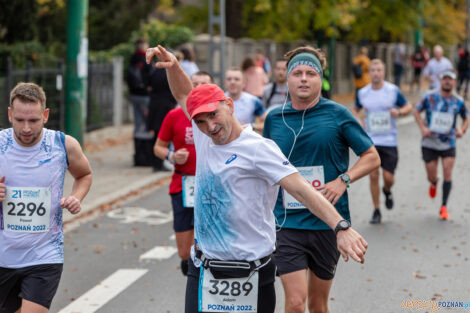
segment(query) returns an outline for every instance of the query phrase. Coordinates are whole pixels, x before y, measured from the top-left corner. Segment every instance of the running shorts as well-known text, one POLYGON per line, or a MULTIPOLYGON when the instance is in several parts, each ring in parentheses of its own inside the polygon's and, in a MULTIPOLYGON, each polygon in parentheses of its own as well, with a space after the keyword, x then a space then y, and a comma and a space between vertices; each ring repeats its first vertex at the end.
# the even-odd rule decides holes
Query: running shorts
POLYGON ((376 146, 376 149, 378 153, 381 160, 381 167, 385 170, 393 174, 394 174, 398 161, 398 152, 397 147, 380 146, 376 146))
POLYGON ((0 267, 0 313, 14 313, 21 307, 22 299, 24 299, 40 305, 49 309, 53 298, 57 290, 60 280, 63 268, 63 264, 45 264, 19 268, 4 268, 0 267))
POLYGON ((175 194, 170 194, 172 202, 173 213, 174 217, 173 226, 175 232, 182 232, 194 229, 194 208, 187 208, 183 206, 183 199, 182 192, 175 194))
POLYGON ((437 160, 440 156, 441 158, 452 157, 456 158, 456 151, 455 147, 445 150, 437 150, 429 148, 423 147, 422 148, 422 156, 425 163, 428 163, 432 161, 437 160))
POLYGON ((293 229, 283 228, 277 234, 275 260, 279 274, 282 275, 301 270, 309 269, 319 278, 325 280, 330 280, 334 278, 335 273, 340 254, 337 248, 336 235, 333 230, 313 230, 293 229))

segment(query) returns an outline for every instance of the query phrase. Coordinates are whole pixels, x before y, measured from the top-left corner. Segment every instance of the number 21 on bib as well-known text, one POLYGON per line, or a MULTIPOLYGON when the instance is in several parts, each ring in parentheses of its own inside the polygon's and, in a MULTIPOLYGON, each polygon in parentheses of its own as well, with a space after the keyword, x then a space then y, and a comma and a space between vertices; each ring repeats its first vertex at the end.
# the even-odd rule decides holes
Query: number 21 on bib
POLYGON ((3 225, 5 230, 14 232, 37 233, 49 231, 50 222, 51 200, 51 187, 7 187, 6 192, 5 199, 2 206, 3 225))

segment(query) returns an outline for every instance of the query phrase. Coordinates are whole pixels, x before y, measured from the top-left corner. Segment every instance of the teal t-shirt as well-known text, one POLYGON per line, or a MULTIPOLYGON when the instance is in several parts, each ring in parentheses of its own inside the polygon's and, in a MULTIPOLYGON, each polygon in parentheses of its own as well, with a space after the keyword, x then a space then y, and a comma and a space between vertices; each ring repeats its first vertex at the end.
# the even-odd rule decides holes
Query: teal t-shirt
MULTIPOLYGON (((316 166, 323 166, 325 184, 334 180, 341 174, 347 171, 349 167, 349 147, 353 150, 356 155, 360 155, 374 144, 349 110, 341 105, 325 98, 320 98, 319 102, 313 108, 306 110, 304 118, 304 127, 298 137, 289 160, 295 167, 316 166)), ((277 107, 270 112, 265 121, 263 136, 274 140, 287 157, 294 142, 294 133, 284 124, 287 123, 297 134, 301 128, 303 111, 293 109, 290 101, 285 106, 283 114, 285 123, 282 116, 283 107, 277 107)), ((330 229, 330 227, 314 215, 307 209, 284 209, 281 190, 278 196, 274 211, 278 224, 285 228, 316 230, 330 229)), ((334 205, 343 218, 350 220, 347 191, 334 205)))

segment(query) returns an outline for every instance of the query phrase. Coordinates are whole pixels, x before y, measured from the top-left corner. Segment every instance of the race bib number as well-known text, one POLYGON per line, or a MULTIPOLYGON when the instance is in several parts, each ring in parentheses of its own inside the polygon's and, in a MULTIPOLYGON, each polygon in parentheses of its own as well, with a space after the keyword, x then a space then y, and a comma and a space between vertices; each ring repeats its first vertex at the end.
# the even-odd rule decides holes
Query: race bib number
POLYGON ((452 128, 454 120, 454 115, 450 113, 444 112, 432 112, 431 117, 430 130, 433 132, 440 134, 449 134, 452 128))
MULTIPOLYGON (((317 188, 325 184, 324 174, 324 170, 323 166, 310 166, 308 167, 298 167, 297 169, 303 178, 307 180, 313 187, 317 188)), ((303 204, 298 201, 291 195, 283 189, 283 204, 286 209, 304 209, 306 208, 303 204)))
POLYGON ((378 133, 376 134, 385 133, 389 133, 391 130, 391 116, 389 111, 385 112, 370 112, 367 116, 368 128, 371 133, 378 133))
POLYGON ((6 192, 5 199, 3 203, 3 224, 5 230, 14 232, 37 233, 46 232, 49 230, 50 222, 51 196, 51 191, 50 187, 7 187, 6 192))
POLYGON ((199 307, 198 305, 199 312, 249 312, 256 313, 257 311, 259 274, 256 270, 250 277, 233 279, 215 279, 210 271, 201 266, 199 286, 199 307))
POLYGON ((187 208, 191 208, 194 207, 194 203, 195 185, 195 176, 183 176, 182 180, 183 198, 183 206, 187 208))

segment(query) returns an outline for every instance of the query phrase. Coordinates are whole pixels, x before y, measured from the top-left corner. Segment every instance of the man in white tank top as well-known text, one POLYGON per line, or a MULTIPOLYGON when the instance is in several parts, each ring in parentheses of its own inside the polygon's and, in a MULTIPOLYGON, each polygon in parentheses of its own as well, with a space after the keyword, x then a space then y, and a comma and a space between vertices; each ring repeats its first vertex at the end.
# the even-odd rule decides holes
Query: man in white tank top
POLYGON ((47 313, 60 281, 64 259, 62 213, 62 209, 68 209, 73 215, 81 211, 81 202, 88 192, 92 181, 91 168, 77 140, 61 132, 43 128, 49 117, 49 111, 46 107, 46 96, 41 87, 33 83, 20 83, 10 92, 10 106, 7 113, 13 127, 0 132, 0 301, 0 312, 47 313), (75 180, 71 195, 62 197, 65 172, 67 168, 75 180))

